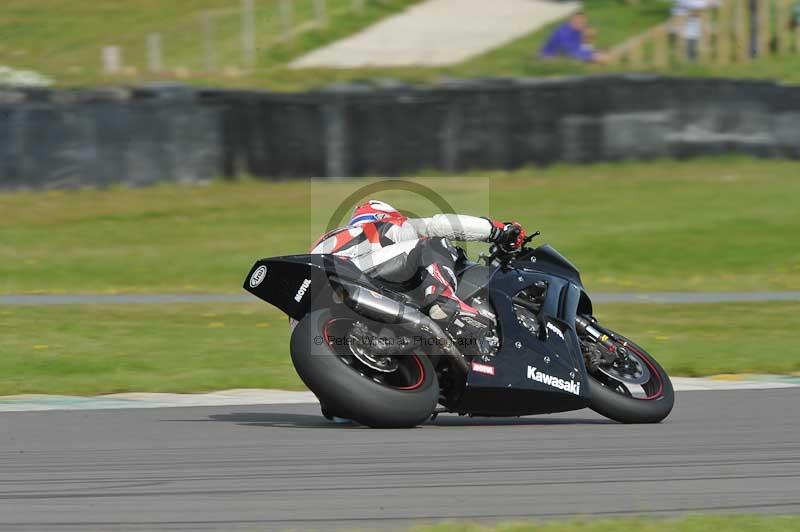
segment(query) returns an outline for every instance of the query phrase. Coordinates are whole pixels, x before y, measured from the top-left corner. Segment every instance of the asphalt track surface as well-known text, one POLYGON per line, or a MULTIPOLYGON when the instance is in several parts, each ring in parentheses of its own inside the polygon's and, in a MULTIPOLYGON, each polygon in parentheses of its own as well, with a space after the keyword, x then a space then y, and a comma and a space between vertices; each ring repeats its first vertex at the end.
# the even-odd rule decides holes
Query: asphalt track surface
POLYGON ((447 415, 414 430, 374 430, 356 426, 331 424, 320 417, 314 405, 288 405, 100 411, 0 413, 0 530, 205 530, 209 529, 294 530, 373 528, 403 529, 411 525, 447 519, 466 519, 487 522, 528 518, 546 519, 579 516, 672 515, 693 512, 799 513, 800 505, 800 388, 786 389, 678 393, 674 414, 660 425, 623 426, 603 419, 589 411, 518 419, 473 419, 447 415))
MULTIPOLYGON (((184 303, 249 303, 257 300, 250 295, 198 294, 155 294, 133 295, 96 295, 12 295, 0 296, 0 305, 13 306, 96 304, 161 304, 184 303)), ((665 292, 643 293, 596 293, 591 296, 594 303, 654 303, 677 304, 694 304, 738 302, 800 301, 800 291, 775 291, 771 292, 665 292)))

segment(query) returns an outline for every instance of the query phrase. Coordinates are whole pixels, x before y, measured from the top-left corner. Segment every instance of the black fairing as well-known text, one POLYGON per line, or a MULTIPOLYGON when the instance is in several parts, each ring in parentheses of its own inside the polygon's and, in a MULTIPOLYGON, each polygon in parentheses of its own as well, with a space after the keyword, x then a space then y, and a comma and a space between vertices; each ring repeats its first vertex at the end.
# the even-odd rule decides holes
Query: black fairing
POLYGON ((589 397, 586 371, 574 322, 584 289, 571 279, 544 272, 531 270, 516 268, 505 271, 498 270, 490 280, 487 290, 496 314, 501 335, 501 347, 496 355, 482 361, 494 368, 494 375, 470 371, 466 389, 456 409, 463 412, 496 416, 509 416, 575 410, 587 406, 589 397), (521 325, 517 319, 512 299, 518 292, 540 282, 547 283, 548 287, 540 315, 541 334, 537 337, 521 325))
POLYGON ((563 277, 567 279, 581 287, 583 286, 578 269, 565 257, 549 245, 546 244, 526 252, 515 262, 513 266, 527 270, 547 272, 563 277))
POLYGON ((583 286, 579 271, 569 260, 548 244, 525 252, 513 263, 514 267, 527 271, 537 271, 552 274, 566 279, 582 289, 578 307, 578 314, 585 315, 593 315, 593 309, 591 301, 583 286))
POLYGON ((314 308, 331 304, 331 298, 336 279, 341 278, 355 281, 365 286, 375 288, 371 280, 346 258, 332 255, 308 254, 261 259, 253 265, 243 285, 244 289, 265 301, 269 302, 296 320, 300 320, 314 308), (266 274, 262 281, 255 286, 250 285, 254 274, 262 266, 266 267, 266 274))
POLYGON ((456 293, 459 298, 465 301, 471 298, 481 291, 485 289, 494 273, 496 268, 473 263, 469 263, 465 268, 457 270, 458 282, 456 293))

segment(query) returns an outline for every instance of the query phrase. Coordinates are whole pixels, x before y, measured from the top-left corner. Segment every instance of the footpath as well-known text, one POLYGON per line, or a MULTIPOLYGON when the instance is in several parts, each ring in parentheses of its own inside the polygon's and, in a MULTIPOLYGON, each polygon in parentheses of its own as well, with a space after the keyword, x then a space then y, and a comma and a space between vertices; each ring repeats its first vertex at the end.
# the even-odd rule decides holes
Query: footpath
POLYGON ((423 66, 441 66, 455 64, 503 45, 565 17, 580 8, 581 3, 573 1, 523 0, 429 0, 381 21, 356 34, 302 56, 291 64, 291 68, 345 68, 423 66))

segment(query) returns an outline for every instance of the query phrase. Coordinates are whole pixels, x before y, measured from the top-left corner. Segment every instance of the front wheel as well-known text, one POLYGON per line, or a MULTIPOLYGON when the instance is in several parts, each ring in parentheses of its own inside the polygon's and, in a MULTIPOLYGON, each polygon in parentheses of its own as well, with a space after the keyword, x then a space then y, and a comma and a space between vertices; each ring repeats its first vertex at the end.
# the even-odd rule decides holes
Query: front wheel
POLYGON ((625 364, 614 364, 599 368, 589 373, 590 408, 601 415, 623 423, 658 423, 668 416, 674 405, 674 391, 668 374, 645 350, 626 338, 608 331, 619 348, 625 349, 625 364))
POLYGON ((427 356, 413 352, 392 358, 369 352, 368 347, 351 341, 363 333, 363 324, 353 318, 335 317, 328 308, 311 312, 296 325, 291 338, 291 354, 293 363, 302 380, 321 402, 324 416, 347 418, 371 427, 382 428, 407 428, 421 424, 433 414, 439 399, 439 385, 433 365, 427 356))

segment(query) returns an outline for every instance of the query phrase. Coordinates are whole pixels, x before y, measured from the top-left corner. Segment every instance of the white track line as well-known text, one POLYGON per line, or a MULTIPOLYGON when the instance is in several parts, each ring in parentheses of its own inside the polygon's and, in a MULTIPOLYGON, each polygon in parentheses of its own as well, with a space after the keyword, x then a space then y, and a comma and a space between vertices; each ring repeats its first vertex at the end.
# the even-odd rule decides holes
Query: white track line
MULTIPOLYGON (((13 412, 63 410, 93 410, 149 408, 235 406, 236 405, 317 403, 316 397, 310 392, 299 392, 276 390, 250 389, 240 389, 198 394, 142 393, 127 393, 88 397, 49 395, 21 395, 0 397, 0 412, 13 412)), ((676 377, 672 379, 676 391, 707 391, 761 389, 772 389, 800 387, 800 378, 771 376, 749 376, 743 380, 724 380, 708 378, 684 378, 676 377)))

